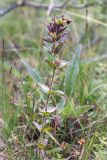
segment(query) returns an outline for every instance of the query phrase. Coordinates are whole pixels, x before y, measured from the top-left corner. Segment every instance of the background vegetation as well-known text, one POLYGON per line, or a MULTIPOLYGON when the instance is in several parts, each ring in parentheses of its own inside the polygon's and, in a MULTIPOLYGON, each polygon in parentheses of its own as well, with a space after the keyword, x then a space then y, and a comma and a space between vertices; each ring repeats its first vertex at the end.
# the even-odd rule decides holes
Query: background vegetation
POLYGON ((107 73, 107 2, 103 0, 70 0, 66 1, 60 0, 53 1, 45 0, 36 0, 32 1, 35 7, 23 5, 22 7, 16 6, 16 3, 20 4, 22 1, 16 1, 13 4, 13 0, 0 0, 0 48, 1 46, 0 61, 0 155, 1 159, 13 160, 18 159, 22 160, 51 159, 60 160, 64 159, 99 160, 106 160, 107 154, 107 73), (59 56, 64 62, 63 68, 62 68, 56 72, 53 84, 53 90, 49 101, 49 105, 52 109, 56 108, 54 112, 50 111, 44 112, 40 110, 44 105, 47 99, 48 93, 46 86, 50 85, 51 78, 53 69, 51 67, 45 60, 47 57, 50 62, 53 57, 41 46, 41 38, 48 34, 47 33, 46 25, 51 20, 53 16, 60 16, 63 15, 72 21, 67 30, 68 34, 66 42, 62 51, 59 56), (44 125, 43 117, 46 115, 49 125, 44 125), (13 11, 4 13, 7 8, 13 6, 13 11), (3 45, 4 40, 4 51, 2 51, 3 45), (41 131, 40 125, 43 126, 41 131), (53 5, 57 4, 57 8, 53 5))

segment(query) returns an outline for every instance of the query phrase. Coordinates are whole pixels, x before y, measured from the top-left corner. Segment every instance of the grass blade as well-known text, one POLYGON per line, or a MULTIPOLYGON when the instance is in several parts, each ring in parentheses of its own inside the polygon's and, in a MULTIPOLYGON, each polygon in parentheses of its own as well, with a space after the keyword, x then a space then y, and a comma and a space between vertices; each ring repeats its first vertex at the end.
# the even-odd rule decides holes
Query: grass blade
POLYGON ((75 88, 76 81, 79 71, 80 55, 82 47, 80 44, 76 51, 76 53, 77 54, 73 55, 73 57, 69 64, 65 75, 65 79, 64 88, 65 92, 68 97, 73 94, 73 92, 75 88))

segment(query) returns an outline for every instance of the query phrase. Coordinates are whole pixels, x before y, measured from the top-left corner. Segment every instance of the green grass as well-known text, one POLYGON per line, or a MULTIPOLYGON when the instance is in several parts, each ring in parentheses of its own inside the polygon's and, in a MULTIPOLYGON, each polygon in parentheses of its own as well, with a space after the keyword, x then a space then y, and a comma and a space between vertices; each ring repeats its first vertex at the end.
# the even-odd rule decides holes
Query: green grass
MULTIPOLYGON (((0 37, 1 41, 0 45, 2 48, 2 39, 4 39, 5 45, 5 55, 3 65, 1 59, 0 64, 0 126, 2 126, 0 130, 0 139, 3 139, 5 146, 0 148, 0 157, 2 152, 6 156, 8 160, 21 160, 28 159, 30 160, 41 159, 42 149, 48 158, 57 160, 70 158, 73 156, 79 160, 87 160, 91 159, 96 160, 106 160, 107 150, 106 152, 107 142, 107 127, 106 123, 107 119, 107 69, 106 56, 103 60, 101 55, 106 54, 106 47, 107 39, 106 30, 107 28, 99 24, 96 24, 89 21, 88 26, 88 34, 85 33, 85 21, 79 17, 71 16, 67 11, 54 11, 54 15, 60 15, 64 12, 65 16, 69 16, 73 21, 69 28, 69 35, 62 53, 61 57, 66 60, 70 60, 70 64, 57 71, 55 75, 53 90, 49 104, 52 107, 56 107, 57 109, 56 113, 49 114, 44 112, 44 116, 47 116, 51 126, 44 126, 43 130, 41 133, 39 124, 44 125, 44 123, 39 110, 44 104, 47 98, 47 93, 44 87, 50 84, 52 73, 52 69, 44 60, 47 56, 50 61, 51 57, 41 47, 41 36, 46 35, 44 25, 46 12, 41 10, 34 10, 30 8, 20 8, 0 18, 0 37), (56 114, 57 124, 59 125, 55 132, 55 126, 50 122, 56 114), (79 52, 77 49, 81 43, 84 48, 79 56, 79 52), (90 45, 93 40, 97 38, 101 38, 101 40, 93 45, 90 45), (65 95, 56 93, 56 90, 63 91, 65 95), (86 141, 82 144, 80 146, 78 142, 82 139, 86 141), (48 138, 48 145, 43 145, 43 144, 48 138), (53 126, 53 135, 50 131, 53 126), (19 48, 15 48, 16 44, 19 48), (93 58, 97 58, 96 62, 93 58), (34 122, 37 122, 36 126, 34 122)), ((94 18, 104 22, 105 13, 102 13, 101 8, 89 9, 89 14, 92 14, 94 18)), ((68 12, 74 12, 79 14, 81 12, 73 9, 68 12)), ((2 2, 2 6, 7 5, 9 1, 2 2)), ((85 13, 84 9, 81 14, 85 13)))

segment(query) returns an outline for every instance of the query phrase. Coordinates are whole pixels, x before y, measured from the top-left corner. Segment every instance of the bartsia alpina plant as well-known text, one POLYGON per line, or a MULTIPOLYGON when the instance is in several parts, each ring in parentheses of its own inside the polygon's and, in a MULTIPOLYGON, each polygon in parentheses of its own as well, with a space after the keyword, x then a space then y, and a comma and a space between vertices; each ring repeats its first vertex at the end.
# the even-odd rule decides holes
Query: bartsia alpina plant
POLYGON ((54 90, 53 86, 55 85, 54 78, 55 80, 56 70, 61 67, 58 67, 61 65, 62 61, 59 55, 63 46, 64 46, 66 37, 67 37, 67 33, 66 30, 68 26, 71 22, 72 21, 68 19, 63 16, 59 17, 53 17, 51 21, 47 26, 48 33, 47 34, 48 36, 42 38, 42 44, 48 51, 50 55, 51 53, 52 59, 53 60, 48 59, 48 55, 47 58, 45 60, 52 69, 53 73, 52 72, 52 77, 47 81, 49 81, 48 86, 44 84, 39 83, 40 88, 44 91, 45 95, 44 103, 41 105, 39 109, 41 118, 41 123, 34 122, 34 123, 37 128, 41 133, 40 136, 39 141, 37 144, 38 150, 39 152, 44 151, 47 145, 47 142, 45 145, 44 142, 48 141, 48 136, 52 138, 55 143, 60 147, 60 143, 53 137, 53 134, 55 131, 60 125, 60 120, 57 114, 56 108, 56 104, 53 100, 52 96, 58 94, 59 96, 62 95, 64 96, 64 92, 59 90, 54 90), (50 132, 54 131, 51 134, 50 132), (42 147, 41 149, 41 145, 42 143, 42 147))

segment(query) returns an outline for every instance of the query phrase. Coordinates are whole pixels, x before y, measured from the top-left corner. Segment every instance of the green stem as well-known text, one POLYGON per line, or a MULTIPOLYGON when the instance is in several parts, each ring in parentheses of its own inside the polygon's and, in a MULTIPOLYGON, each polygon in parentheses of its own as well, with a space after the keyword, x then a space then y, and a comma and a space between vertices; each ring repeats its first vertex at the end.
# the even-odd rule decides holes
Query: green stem
POLYGON ((47 111, 47 109, 50 97, 50 93, 52 89, 54 79, 55 75, 56 68, 54 68, 52 77, 50 86, 48 95, 47 100, 45 106, 45 111, 47 111))

